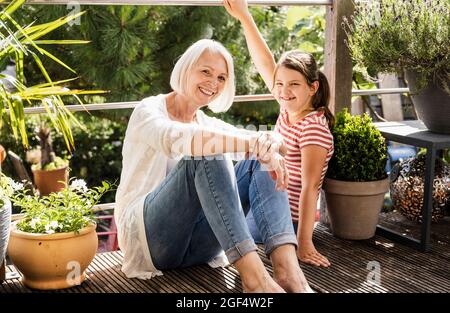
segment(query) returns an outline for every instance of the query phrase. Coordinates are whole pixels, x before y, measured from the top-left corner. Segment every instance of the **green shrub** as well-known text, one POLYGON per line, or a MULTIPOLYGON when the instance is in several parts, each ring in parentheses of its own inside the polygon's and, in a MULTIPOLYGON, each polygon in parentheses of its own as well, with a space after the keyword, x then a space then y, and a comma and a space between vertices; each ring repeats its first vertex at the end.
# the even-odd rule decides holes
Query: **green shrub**
POLYGON ((371 118, 366 114, 363 116, 352 116, 346 109, 336 114, 336 122, 332 130, 335 151, 328 168, 327 177, 334 179, 348 181, 373 181, 383 179, 387 177, 385 170, 387 159, 387 149, 384 138, 372 123, 371 118))

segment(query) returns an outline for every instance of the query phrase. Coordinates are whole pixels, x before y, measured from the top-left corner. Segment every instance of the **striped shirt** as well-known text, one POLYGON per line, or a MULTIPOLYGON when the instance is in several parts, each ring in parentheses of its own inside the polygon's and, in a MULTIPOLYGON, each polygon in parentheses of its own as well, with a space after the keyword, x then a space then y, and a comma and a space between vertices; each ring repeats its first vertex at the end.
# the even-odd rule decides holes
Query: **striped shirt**
POLYGON ((292 218, 294 222, 299 222, 299 202, 302 185, 301 181, 302 177, 301 152, 302 148, 309 145, 317 145, 327 149, 326 161, 322 171, 318 192, 319 193, 328 167, 328 163, 331 158, 334 151, 333 137, 329 129, 327 120, 323 112, 316 111, 312 112, 294 124, 290 124, 288 118, 288 112, 282 108, 275 127, 275 131, 281 134, 287 146, 287 153, 285 157, 286 165, 289 175, 289 184, 287 189, 292 218))

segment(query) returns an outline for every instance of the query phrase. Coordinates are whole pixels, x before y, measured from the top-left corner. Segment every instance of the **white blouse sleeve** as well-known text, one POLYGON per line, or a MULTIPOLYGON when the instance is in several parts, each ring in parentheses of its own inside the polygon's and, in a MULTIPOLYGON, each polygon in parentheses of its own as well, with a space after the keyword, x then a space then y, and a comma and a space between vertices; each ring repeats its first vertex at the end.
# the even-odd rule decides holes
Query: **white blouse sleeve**
POLYGON ((151 105, 140 104, 134 110, 129 122, 132 127, 127 130, 138 144, 147 144, 155 150, 160 151, 169 157, 173 158, 180 154, 185 155, 192 155, 191 144, 194 134, 203 129, 199 125, 182 123, 170 120, 155 108, 151 105))

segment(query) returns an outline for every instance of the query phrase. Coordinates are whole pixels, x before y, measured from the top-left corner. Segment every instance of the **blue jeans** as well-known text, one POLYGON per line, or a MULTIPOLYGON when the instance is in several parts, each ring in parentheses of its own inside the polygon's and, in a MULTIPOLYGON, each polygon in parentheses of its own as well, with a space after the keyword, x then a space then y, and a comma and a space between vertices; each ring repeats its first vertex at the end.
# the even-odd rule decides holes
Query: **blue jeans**
MULTIPOLYGON (((247 223, 251 234, 253 238, 255 243, 263 243, 263 240, 255 221, 252 211, 250 211, 246 216, 247 223)), ((298 225, 298 223, 293 223, 294 234, 295 233, 297 233, 298 225)))
POLYGON ((275 192, 275 183, 267 172, 259 170, 259 162, 252 160, 241 161, 233 168, 231 160, 221 160, 214 158, 182 159, 156 189, 147 195, 144 205, 144 220, 148 245, 154 266, 160 270, 191 266, 208 262, 224 250, 229 262, 233 263, 246 254, 257 249, 246 222, 245 215, 251 209, 255 217, 265 245, 265 251, 268 255, 277 247, 286 244, 298 244, 293 230, 286 192, 275 192))

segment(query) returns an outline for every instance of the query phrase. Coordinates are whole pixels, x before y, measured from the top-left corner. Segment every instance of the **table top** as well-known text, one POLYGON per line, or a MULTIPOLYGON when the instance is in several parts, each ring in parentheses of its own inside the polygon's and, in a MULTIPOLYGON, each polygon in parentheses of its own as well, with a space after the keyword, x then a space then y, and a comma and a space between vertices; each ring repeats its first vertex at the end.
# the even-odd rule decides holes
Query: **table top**
POLYGON ((390 122, 378 122, 374 124, 386 139, 397 142, 421 147, 439 149, 450 148, 450 134, 444 134, 434 133, 428 130, 422 122, 418 120, 410 120, 412 121, 390 122))

